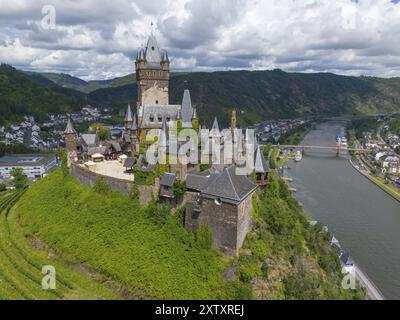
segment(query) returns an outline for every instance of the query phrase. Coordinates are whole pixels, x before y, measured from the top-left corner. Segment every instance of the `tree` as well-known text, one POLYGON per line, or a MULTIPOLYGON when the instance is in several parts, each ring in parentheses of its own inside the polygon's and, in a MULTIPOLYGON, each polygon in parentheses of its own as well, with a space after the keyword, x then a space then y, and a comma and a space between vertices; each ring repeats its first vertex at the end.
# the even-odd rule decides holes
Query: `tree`
POLYGON ((107 128, 102 124, 98 123, 94 123, 89 130, 89 132, 93 134, 97 132, 98 130, 99 134, 99 139, 102 141, 109 139, 110 135, 110 130, 107 128))
POLYGON ((69 172, 67 157, 67 153, 66 153, 65 149, 61 149, 59 152, 59 156, 61 163, 61 170, 63 174, 64 177, 68 176, 69 172))
POLYGON ((176 181, 173 186, 174 190, 173 192, 175 197, 177 200, 181 198, 185 194, 186 190, 186 183, 182 181, 176 181))
POLYGON ((28 177, 25 175, 22 168, 16 168, 11 171, 11 174, 13 178, 13 184, 16 189, 23 189, 28 185, 29 181, 28 177))
POLYGON ((0 192, 2 192, 6 191, 6 185, 4 184, 0 184, 0 192))

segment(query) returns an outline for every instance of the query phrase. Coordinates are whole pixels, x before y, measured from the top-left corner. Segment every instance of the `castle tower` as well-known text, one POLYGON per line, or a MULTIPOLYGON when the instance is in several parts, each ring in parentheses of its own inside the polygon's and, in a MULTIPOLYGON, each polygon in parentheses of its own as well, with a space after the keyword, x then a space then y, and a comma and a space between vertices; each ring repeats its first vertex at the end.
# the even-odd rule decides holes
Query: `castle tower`
POLYGON ((73 162, 77 161, 77 141, 76 132, 72 124, 71 119, 68 119, 67 127, 66 128, 64 132, 64 137, 66 146, 67 158, 67 162, 69 168, 73 162))
POLYGON ((132 153, 135 155, 139 154, 140 146, 139 132, 138 130, 137 119, 136 114, 134 114, 133 119, 133 121, 130 130, 131 141, 132 153))
POLYGON ((160 52, 155 36, 152 33, 149 38, 145 49, 140 49, 137 55, 137 59, 135 63, 138 88, 138 98, 137 105, 138 109, 144 106, 165 105, 169 105, 169 98, 168 89, 170 76, 169 71, 170 64, 167 51, 160 52))
POLYGON ((232 110, 231 115, 231 129, 234 130, 236 129, 237 125, 237 117, 236 110, 232 110))
POLYGON ((125 128, 127 132, 130 132, 133 122, 133 120, 131 108, 129 103, 128 105, 125 117, 125 128))

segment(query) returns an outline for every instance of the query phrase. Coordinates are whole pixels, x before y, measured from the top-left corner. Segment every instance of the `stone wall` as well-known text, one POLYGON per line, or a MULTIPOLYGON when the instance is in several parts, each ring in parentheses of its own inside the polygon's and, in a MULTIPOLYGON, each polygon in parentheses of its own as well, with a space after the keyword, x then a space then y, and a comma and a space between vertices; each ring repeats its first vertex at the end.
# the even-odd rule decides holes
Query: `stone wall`
POLYGON ((195 193, 188 193, 186 197, 185 228, 188 230, 196 231, 200 225, 210 226, 212 231, 212 242, 213 246, 219 248, 226 253, 232 255, 238 255, 240 249, 247 234, 251 228, 251 220, 250 211, 252 202, 250 196, 237 206, 232 204, 224 203, 218 205, 211 199, 203 199, 201 205, 197 205, 192 199, 195 193))
MULTIPOLYGON (((133 182, 126 180, 116 178, 99 174, 91 171, 75 163, 71 164, 71 175, 75 177, 80 183, 88 185, 89 187, 93 187, 94 183, 101 176, 107 184, 111 189, 116 190, 124 194, 128 195, 131 193, 133 186, 133 182)), ((153 197, 157 198, 159 191, 159 178, 155 178, 155 185, 138 185, 139 193, 139 200, 141 205, 147 206, 153 197)))
POLYGON ((119 191, 127 195, 132 191, 133 182, 126 180, 115 178, 116 177, 105 176, 88 170, 75 163, 71 164, 71 175, 75 177, 80 183, 87 185, 92 188, 96 180, 101 176, 107 184, 111 189, 119 191))
POLYGON ((139 199, 140 203, 142 206, 146 206, 149 204, 153 197, 156 198, 158 197, 160 185, 159 184, 160 179, 156 177, 154 185, 138 185, 139 193, 140 194, 139 199))

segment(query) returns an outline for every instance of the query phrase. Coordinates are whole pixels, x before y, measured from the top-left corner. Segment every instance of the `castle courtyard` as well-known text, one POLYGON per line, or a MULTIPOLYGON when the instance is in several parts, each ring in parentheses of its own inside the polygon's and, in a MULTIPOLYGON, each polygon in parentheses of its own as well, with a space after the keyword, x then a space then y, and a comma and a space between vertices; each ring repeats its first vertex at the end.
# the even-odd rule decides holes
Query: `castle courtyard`
POLYGON ((134 181, 134 174, 132 173, 127 173, 122 163, 117 160, 109 160, 111 161, 106 161, 95 163, 89 168, 83 164, 81 166, 91 171, 101 175, 108 176, 119 179, 131 181, 134 181))

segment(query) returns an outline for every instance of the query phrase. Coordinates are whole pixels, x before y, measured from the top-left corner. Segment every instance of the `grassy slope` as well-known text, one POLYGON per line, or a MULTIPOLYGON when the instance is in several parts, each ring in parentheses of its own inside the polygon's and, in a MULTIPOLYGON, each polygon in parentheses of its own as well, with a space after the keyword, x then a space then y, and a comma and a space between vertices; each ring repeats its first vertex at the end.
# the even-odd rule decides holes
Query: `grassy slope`
POLYGON ((224 280, 221 274, 226 264, 222 257, 215 251, 202 249, 191 234, 185 232, 173 216, 169 216, 163 226, 155 223, 144 209, 140 208, 137 202, 116 192, 107 198, 84 186, 80 185, 72 178, 64 178, 57 172, 33 186, 19 203, 18 214, 26 231, 37 236, 59 251, 70 261, 89 265, 111 278, 117 278, 122 284, 128 284, 130 296, 141 298, 167 298, 176 299, 191 298, 196 299, 219 298, 228 298, 223 288, 224 280))
MULTIPOLYGON (((183 90, 187 81, 191 90, 192 102, 198 106, 198 112, 205 124, 211 123, 214 116, 218 116, 222 125, 228 125, 230 110, 234 108, 240 110, 239 125, 252 124, 266 118, 277 118, 324 115, 334 116, 346 114, 399 112, 400 100, 400 78, 385 79, 366 77, 349 77, 325 73, 308 74, 296 73, 287 73, 280 70, 271 71, 248 71, 175 73, 171 73, 170 90, 170 102, 174 104, 181 102, 183 90)), ((63 88, 70 91, 61 92, 59 87, 56 91, 74 96, 82 95, 87 98, 86 102, 98 106, 105 106, 118 109, 125 109, 128 102, 135 106, 137 90, 135 75, 133 74, 107 81, 93 81, 85 82, 79 79, 65 75, 50 75, 30 74, 31 79, 44 86, 48 86, 49 78, 53 79, 54 83, 83 91, 79 92, 69 89, 63 88)))
POLYGON ((341 274, 338 260, 329 242, 329 235, 321 230, 321 226, 311 227, 302 215, 302 210, 291 197, 284 185, 274 181, 267 190, 255 197, 253 214, 257 228, 248 236, 239 259, 228 258, 213 250, 207 249, 207 242, 184 231, 180 215, 161 218, 166 212, 155 208, 141 209, 136 201, 115 192, 106 197, 87 187, 80 185, 71 177, 63 178, 60 172, 56 172, 32 186, 16 207, 14 219, 30 237, 35 236, 45 241, 67 260, 87 266, 125 286, 128 290, 124 296, 137 298, 203 299, 216 298, 247 298, 254 297, 272 299, 350 299, 363 297, 361 292, 345 292, 340 289, 341 274), (235 270, 236 280, 226 282, 221 273, 228 268, 235 270), (249 284, 252 279, 258 279, 253 295, 249 290, 249 284))
POLYGON ((49 255, 47 251, 41 250, 32 250, 31 245, 27 241, 17 224, 15 219, 16 215, 13 206, 23 193, 19 191, 0 193, 0 294, 0 299, 81 299, 118 299, 121 297, 100 283, 95 282, 87 276, 68 265, 64 262, 49 255), (44 275, 41 272, 44 265, 51 265, 55 267, 56 271, 56 290, 43 290, 41 284, 42 279, 44 275))

